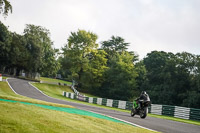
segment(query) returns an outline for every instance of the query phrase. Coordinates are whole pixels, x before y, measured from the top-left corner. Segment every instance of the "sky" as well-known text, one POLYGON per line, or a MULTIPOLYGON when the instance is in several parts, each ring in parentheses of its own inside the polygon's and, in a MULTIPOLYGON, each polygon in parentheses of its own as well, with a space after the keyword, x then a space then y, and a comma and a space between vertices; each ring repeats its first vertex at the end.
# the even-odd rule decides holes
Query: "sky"
POLYGON ((13 8, 12 14, 9 14, 6 19, 0 16, 0 20, 7 26, 9 26, 9 30, 13 32, 17 32, 18 34, 22 34, 26 24, 32 24, 44 27, 50 31, 51 35, 51 39, 54 43, 54 48, 59 48, 64 47, 71 32, 77 32, 79 29, 89 31, 97 34, 98 38, 97 42, 100 44, 100 42, 108 40, 113 36, 119 36, 125 39, 130 45, 128 48, 129 51, 134 51, 139 55, 140 59, 144 58, 149 52, 156 50, 176 53, 185 51, 194 54, 200 55, 200 0, 9 0, 13 8))

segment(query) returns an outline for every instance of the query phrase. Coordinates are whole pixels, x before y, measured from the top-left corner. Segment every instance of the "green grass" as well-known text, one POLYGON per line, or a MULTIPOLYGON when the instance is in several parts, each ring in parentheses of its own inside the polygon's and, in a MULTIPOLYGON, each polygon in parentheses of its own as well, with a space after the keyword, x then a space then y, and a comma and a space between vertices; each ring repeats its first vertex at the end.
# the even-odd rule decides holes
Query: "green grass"
POLYGON ((147 130, 139 128, 124 124, 117 123, 101 119, 91 117, 87 116, 83 116, 64 112, 51 110, 38 107, 29 105, 26 105, 18 103, 14 103, 0 102, 0 114, 4 114, 5 115, 0 115, 0 132, 8 133, 11 132, 18 132, 23 133, 30 132, 28 133, 47 132, 49 133, 60 132, 80 133, 79 132, 85 133, 94 132, 92 133, 100 132, 109 133, 111 132, 116 133, 120 132, 127 133, 133 132, 142 133, 151 133, 152 131, 147 130))
POLYGON ((43 84, 39 83, 30 83, 35 86, 46 94, 53 97, 57 98, 61 98, 61 96, 63 92, 64 91, 73 93, 72 89, 69 88, 71 87, 66 86, 62 86, 50 84, 46 84, 42 83, 43 84))
MULTIPOLYGON (((10 103, 0 101, 0 132, 6 132, 4 133, 14 132, 18 132, 23 133, 28 132, 32 133, 39 132, 68 132, 72 133, 85 132, 121 132, 130 133, 128 132, 150 133, 151 131, 135 127, 129 125, 123 124, 101 119, 88 116, 84 116, 58 111, 56 111, 30 105, 26 105, 19 103, 10 103)), ((0 82, 0 98, 26 102, 41 104, 53 106, 64 107, 72 107, 70 106, 57 104, 40 101, 41 100, 36 100, 26 97, 15 94, 9 87, 6 82, 0 82)), ((61 92, 59 90, 70 91, 71 89, 59 86, 50 85, 46 88, 51 88, 53 92, 61 92)), ((44 83, 40 85, 45 85, 44 83)))
MULTIPOLYGON (((43 81, 53 82, 57 82, 58 84, 58 82, 68 84, 71 84, 69 85, 73 84, 70 82, 57 79, 49 78, 44 77, 40 77, 40 80, 43 81)), ((80 93, 88 97, 93 97, 97 98, 98 97, 91 94, 83 93, 80 93)), ((69 91, 67 92, 71 92, 73 91, 69 91)), ((55 87, 57 86, 52 86, 54 87, 55 87)), ((44 87, 46 86, 41 86, 44 87)), ((51 87, 51 86, 47 86, 50 87, 51 87)), ((47 85, 47 84, 46 83, 46 85, 47 85)), ((48 93, 48 92, 47 91, 47 93, 48 93)), ((62 92, 61 91, 61 93, 62 93, 62 92)))
MULTIPOLYGON (((60 96, 63 92, 64 91, 73 93, 72 89, 70 87, 66 86, 60 86, 51 84, 41 83, 43 84, 37 83, 31 83, 38 88, 41 88, 39 89, 43 91, 48 95, 50 95, 57 98, 61 98, 61 96, 60 96)), ((89 97, 97 97, 95 96, 90 94, 82 93, 80 94, 82 94, 89 97)))
MULTIPOLYGON (((69 88, 71 87, 65 86, 53 85, 51 84, 31 83, 33 85, 43 92, 47 95, 51 97, 57 98, 58 99, 65 100, 69 101, 76 102, 84 104, 97 106, 102 107, 101 105, 97 105, 93 104, 80 101, 64 97, 62 94, 63 94, 63 91, 69 92, 73 92, 72 93, 74 92, 69 88)), ((109 108, 111 107, 106 107, 105 105, 105 108, 109 108)))
POLYGON ((2 79, 5 79, 9 77, 3 76, 2 75, 2 79))
MULTIPOLYGON (((63 91, 70 92, 72 92, 73 94, 73 92, 70 88, 66 86, 61 86, 48 84, 34 83, 30 83, 33 85, 43 92, 47 95, 51 97, 57 98, 58 99, 65 100, 78 103, 89 105, 93 106, 97 106, 98 107, 110 109, 124 112, 129 112, 131 111, 115 108, 109 107, 96 104, 89 103, 85 102, 72 99, 65 97, 61 94, 63 94, 63 91)), ((89 94, 86 95, 88 96, 91 94, 87 95, 89 94)))
POLYGON ((91 94, 85 93, 80 93, 88 97, 99 98, 99 97, 91 94))
MULTIPOLYGON (((97 106, 98 107, 110 109, 123 112, 127 112, 130 113, 130 111, 129 110, 125 110, 116 108, 109 107, 95 104, 89 103, 84 102, 68 98, 67 98, 63 96, 62 97, 63 90, 60 90, 54 91, 55 89, 51 87, 52 88, 48 87, 50 85, 35 83, 31 83, 46 94, 52 97, 64 100, 80 103, 93 106, 97 106)), ((148 114, 149 117, 156 117, 158 118, 171 120, 176 121, 182 122, 190 124, 200 125, 200 121, 188 120, 177 118, 172 117, 168 116, 163 116, 151 114, 148 114)), ((54 87, 58 86, 59 85, 54 85, 54 87)), ((72 91, 68 91, 66 92, 70 92, 72 91)), ((59 89, 58 87, 57 89, 59 89)))
POLYGON ((58 84, 58 82, 68 84, 72 84, 72 83, 67 81, 56 79, 43 77, 40 77, 40 80, 43 81, 53 82, 57 82, 58 84))

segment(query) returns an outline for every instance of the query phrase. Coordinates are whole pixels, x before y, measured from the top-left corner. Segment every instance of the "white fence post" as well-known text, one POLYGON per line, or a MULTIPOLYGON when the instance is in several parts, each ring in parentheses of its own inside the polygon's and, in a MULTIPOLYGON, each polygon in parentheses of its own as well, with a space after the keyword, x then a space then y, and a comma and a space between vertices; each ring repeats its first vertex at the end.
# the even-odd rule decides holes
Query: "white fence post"
POLYGON ((118 106, 118 108, 125 109, 126 109, 126 101, 119 101, 118 106))
POLYGON ((97 104, 102 105, 102 98, 97 98, 97 104))
POLYGON ((107 106, 112 107, 113 103, 113 100, 111 99, 107 99, 106 107, 107 106))
POLYGON ((190 115, 190 108, 183 107, 175 106, 175 108, 174 117, 179 118, 185 119, 189 119, 190 115))
POLYGON ((163 115, 162 114, 162 105, 152 104, 151 105, 151 114, 163 115))

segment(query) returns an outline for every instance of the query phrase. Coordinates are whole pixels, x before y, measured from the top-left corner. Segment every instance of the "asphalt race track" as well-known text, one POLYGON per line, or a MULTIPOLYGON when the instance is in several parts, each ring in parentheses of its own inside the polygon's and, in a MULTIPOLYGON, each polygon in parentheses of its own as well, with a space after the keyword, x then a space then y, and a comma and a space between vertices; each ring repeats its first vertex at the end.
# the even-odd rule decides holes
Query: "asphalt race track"
POLYGON ((61 100, 49 97, 45 95, 35 88, 33 87, 28 83, 30 81, 20 79, 16 79, 12 78, 14 79, 8 79, 8 82, 14 91, 18 94, 32 98, 41 100, 49 102, 62 104, 71 105, 79 109, 90 111, 110 116, 127 121, 144 127, 161 132, 170 133, 196 133, 200 132, 200 126, 196 125, 188 124, 174 121, 156 118, 152 117, 148 117, 148 116, 144 119, 142 119, 138 116, 131 117, 130 114, 130 113, 121 112, 107 109, 91 106, 78 103, 75 103, 61 100))

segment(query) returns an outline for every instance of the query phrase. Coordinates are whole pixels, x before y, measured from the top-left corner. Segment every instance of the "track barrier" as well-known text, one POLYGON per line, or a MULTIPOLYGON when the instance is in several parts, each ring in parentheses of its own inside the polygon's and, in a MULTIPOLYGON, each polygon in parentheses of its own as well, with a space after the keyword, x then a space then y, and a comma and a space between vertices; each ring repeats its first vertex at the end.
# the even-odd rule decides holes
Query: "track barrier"
MULTIPOLYGON (((151 104, 148 109, 148 113, 159 115, 170 116, 183 119, 194 120, 200 120, 200 109, 190 108, 182 107, 178 106, 162 105, 155 104, 151 104)), ((63 96, 69 98, 84 101, 90 103, 107 106, 110 107, 118 108, 120 109, 131 110, 131 109, 133 106, 133 102, 118 100, 109 99, 103 98, 98 98, 88 97, 81 95, 83 96, 80 96, 74 93, 64 92, 63 91, 63 96)), ((79 92, 78 94, 80 94, 79 92)))

